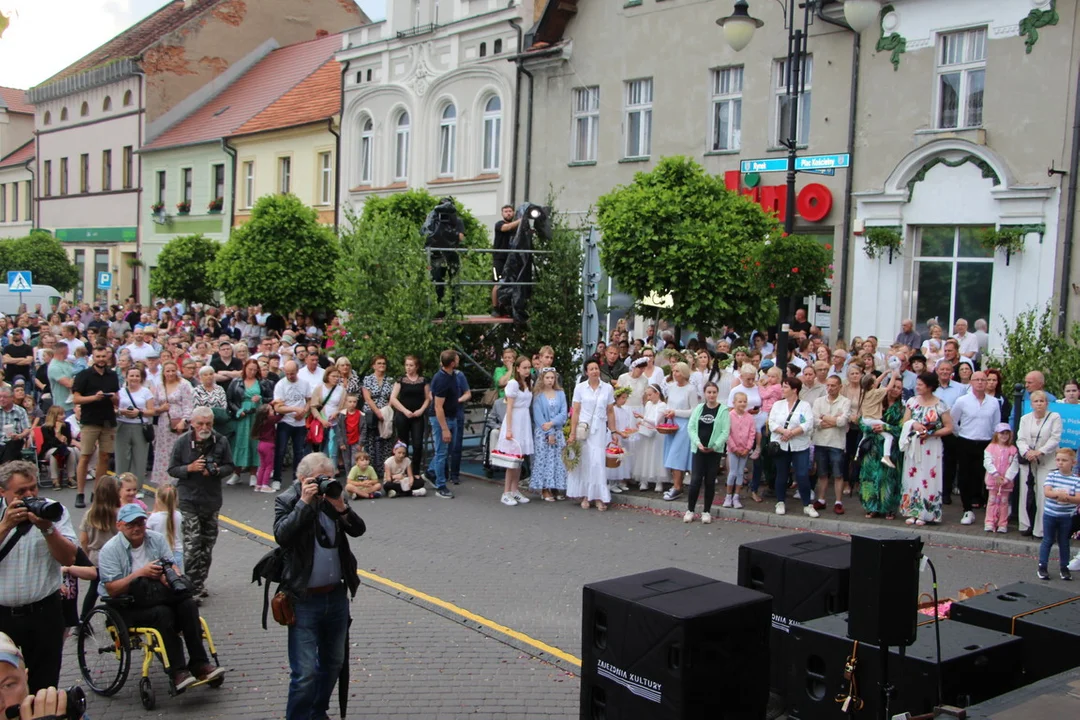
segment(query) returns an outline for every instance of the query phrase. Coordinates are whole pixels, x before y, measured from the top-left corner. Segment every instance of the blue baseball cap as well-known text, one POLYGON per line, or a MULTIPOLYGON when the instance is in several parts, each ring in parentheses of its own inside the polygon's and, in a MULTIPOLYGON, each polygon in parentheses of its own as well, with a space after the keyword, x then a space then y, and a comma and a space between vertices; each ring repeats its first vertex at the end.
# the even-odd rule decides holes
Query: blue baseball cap
POLYGON ((121 507, 118 513, 118 520, 122 522, 128 523, 140 518, 146 518, 149 516, 142 507, 134 503, 130 503, 121 507))

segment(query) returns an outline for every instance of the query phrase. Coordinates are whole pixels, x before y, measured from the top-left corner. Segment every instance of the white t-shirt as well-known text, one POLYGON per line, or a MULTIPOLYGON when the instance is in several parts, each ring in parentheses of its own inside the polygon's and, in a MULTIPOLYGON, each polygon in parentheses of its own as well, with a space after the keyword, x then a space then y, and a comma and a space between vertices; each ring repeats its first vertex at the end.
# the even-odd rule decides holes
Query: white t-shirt
POLYGON ((155 348, 149 343, 144 343, 140 345, 133 343, 121 347, 121 350, 127 349, 133 362, 145 362, 148 356, 155 348))
MULTIPOLYGON (((301 407, 305 406, 312 393, 311 387, 299 376, 296 382, 290 382, 287 378, 283 378, 275 385, 273 397, 275 401, 282 401, 286 406, 295 407, 301 407)), ((305 423, 304 419, 298 419, 294 413, 289 413, 283 416, 283 422, 294 427, 303 427, 305 423)))
MULTIPOLYGON (((157 532, 167 539, 167 513, 163 511, 157 511, 150 514, 146 522, 147 529, 157 532)), ((182 517, 179 511, 174 511, 173 515, 175 532, 174 545, 174 551, 179 552, 183 552, 182 517)))
POLYGON ((85 343, 81 340, 77 338, 61 338, 58 340, 68 346, 69 350, 69 361, 75 357, 75 349, 81 346, 84 350, 86 347, 85 343))
POLYGON ((306 364, 298 370, 298 377, 303 380, 312 388, 317 387, 323 383, 324 369, 318 366, 316 366, 315 372, 309 371, 306 364))
MULTIPOLYGON (((147 401, 153 398, 153 392, 145 386, 133 391, 128 388, 121 389, 119 396, 119 410, 129 410, 133 408, 137 408, 145 413, 147 408, 147 401)), ((128 424, 139 424, 140 422, 151 423, 153 419, 144 415, 142 421, 139 417, 131 418, 125 417, 118 414, 117 418, 118 422, 128 424)))
POLYGON ((138 548, 134 547, 130 548, 132 565, 131 564, 132 571, 142 568, 151 562, 159 558, 149 558, 148 545, 145 541, 138 548))

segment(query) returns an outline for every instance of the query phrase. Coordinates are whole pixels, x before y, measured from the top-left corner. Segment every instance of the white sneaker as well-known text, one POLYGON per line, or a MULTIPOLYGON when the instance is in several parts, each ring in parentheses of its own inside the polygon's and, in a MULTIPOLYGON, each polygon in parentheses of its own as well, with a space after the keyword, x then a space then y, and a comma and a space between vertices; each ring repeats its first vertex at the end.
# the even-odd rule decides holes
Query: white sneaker
POLYGON ((733 508, 733 495, 725 495, 724 502, 723 500, 722 507, 725 508, 733 508))
POLYGON ((711 512, 703 512, 701 516, 701 520, 702 524, 711 524, 713 520, 713 516, 712 516, 711 512))
POLYGON ((426 496, 427 492, 426 488, 422 488, 412 491, 412 497, 421 497, 426 496))
POLYGON ((785 502, 782 501, 775 504, 775 514, 780 515, 786 515, 786 507, 785 502))
POLYGON ((1080 553, 1078 553, 1068 564, 1067 566, 1070 571, 1080 571, 1080 553))
POLYGON ((683 519, 683 523, 692 523, 694 516, 694 512, 689 510, 684 513, 683 519))
POLYGON ((812 518, 816 518, 820 517, 819 512, 811 505, 803 506, 803 514, 807 516, 812 518))
POLYGON ((255 474, 251 474, 249 477, 249 487, 255 487, 257 483, 257 480, 255 474))
POLYGON ((970 511, 965 511, 960 522, 963 525, 972 525, 974 521, 975 517, 974 512, 970 511))
POLYGON ((531 501, 526 497, 519 491, 512 491, 511 495, 515 501, 519 504, 527 504, 531 501))
POLYGON ((509 493, 504 492, 501 497, 501 503, 508 506, 515 506, 519 503, 513 498, 513 496, 509 493))
POLYGON ((736 509, 742 509, 743 507, 740 497, 737 494, 732 496, 732 507, 736 509))
POLYGON ((239 476, 234 472, 226 481, 226 485, 230 486, 234 486, 240 482, 239 476))
POLYGON ((281 487, 281 483, 279 481, 275 481, 271 483, 271 489, 275 492, 279 492, 281 487))
POLYGON ((1007 527, 1003 526, 1002 526, 997 529, 997 532, 1003 534, 1008 532, 1008 531, 1007 527))
POLYGON ((620 481, 618 484, 619 491, 622 492, 629 491, 629 487, 625 481, 620 481))
POLYGON ((615 494, 619 494, 623 492, 622 488, 616 484, 609 484, 608 486, 609 492, 615 494))
POLYGON ((643 481, 639 483, 639 491, 647 491, 648 489, 648 482, 643 481))

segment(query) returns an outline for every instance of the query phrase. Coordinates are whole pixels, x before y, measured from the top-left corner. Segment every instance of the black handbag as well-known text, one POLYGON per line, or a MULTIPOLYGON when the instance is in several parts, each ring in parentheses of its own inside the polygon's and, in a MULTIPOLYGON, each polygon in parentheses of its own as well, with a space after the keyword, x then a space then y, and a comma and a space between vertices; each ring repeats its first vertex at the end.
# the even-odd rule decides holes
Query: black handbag
MULTIPOLYGON (((782 452, 782 448, 780 442, 770 440, 766 446, 766 451, 770 456, 777 456, 782 452)), ((798 401, 790 412, 783 426, 783 429, 787 429, 793 416, 795 408, 798 406, 798 401)))
MULTIPOLYGON (((139 409, 139 417, 141 430, 144 438, 147 442, 152 443, 155 437, 155 427, 145 422, 143 413, 139 409)), ((128 388, 124 389, 132 403, 133 407, 138 410, 138 408, 128 388)))

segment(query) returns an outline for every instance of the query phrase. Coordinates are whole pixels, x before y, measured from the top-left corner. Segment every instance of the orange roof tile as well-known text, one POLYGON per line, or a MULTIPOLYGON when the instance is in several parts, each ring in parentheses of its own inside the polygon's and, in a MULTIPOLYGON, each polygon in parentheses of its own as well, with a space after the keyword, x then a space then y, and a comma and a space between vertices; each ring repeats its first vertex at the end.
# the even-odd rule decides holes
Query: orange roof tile
POLYGON ((19 166, 24 165, 35 156, 35 144, 33 138, 22 146, 0 160, 0 168, 19 166))
MULTIPOLYGON (((277 49, 272 52, 212 99, 143 147, 144 151, 208 142, 232 135, 242 126, 325 65, 341 47, 340 35, 329 36, 277 49)), ((339 89, 333 92, 334 104, 339 100, 339 89)))
POLYGON ((325 120, 340 112, 341 64, 332 59, 313 73, 235 131, 234 136, 298 126, 325 120))
POLYGON ((0 86, 0 107, 6 107, 9 112, 30 114, 34 114, 35 110, 34 106, 27 100, 25 90, 0 86))

